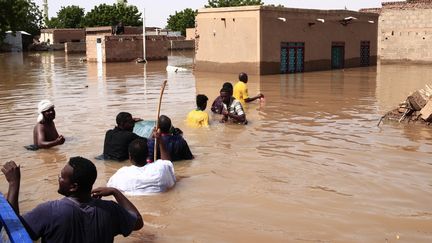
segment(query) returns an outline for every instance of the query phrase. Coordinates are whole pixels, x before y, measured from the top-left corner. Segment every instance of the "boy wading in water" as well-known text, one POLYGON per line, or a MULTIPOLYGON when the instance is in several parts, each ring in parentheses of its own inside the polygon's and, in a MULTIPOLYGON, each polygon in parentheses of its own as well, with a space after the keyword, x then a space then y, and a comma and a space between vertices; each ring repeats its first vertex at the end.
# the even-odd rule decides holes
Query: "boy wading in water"
POLYGON ((48 100, 41 100, 38 105, 38 114, 37 123, 34 128, 33 134, 34 144, 34 149, 41 148, 49 148, 54 146, 63 144, 65 142, 65 138, 61 135, 58 134, 54 121, 56 115, 53 103, 48 100))
POLYGON ((220 91, 220 97, 222 98, 224 109, 223 107, 222 113, 223 117, 221 121, 222 123, 226 122, 230 120, 234 122, 234 123, 243 124, 247 124, 246 116, 240 101, 236 100, 232 95, 232 91, 226 88, 222 88, 220 91))
POLYGON ((208 97, 205 95, 200 94, 196 96, 196 102, 197 108, 194 110, 189 112, 187 118, 187 122, 190 126, 195 127, 208 127, 209 125, 209 117, 205 110, 207 106, 208 97))

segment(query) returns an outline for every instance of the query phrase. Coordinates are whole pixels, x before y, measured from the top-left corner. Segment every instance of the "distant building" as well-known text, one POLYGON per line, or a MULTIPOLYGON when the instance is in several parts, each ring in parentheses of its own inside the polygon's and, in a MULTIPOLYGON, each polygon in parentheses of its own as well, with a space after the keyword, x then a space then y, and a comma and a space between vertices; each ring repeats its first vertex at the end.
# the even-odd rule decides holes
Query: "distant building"
POLYGON ((6 35, 4 41, 3 41, 6 46, 4 48, 5 50, 10 51, 16 52, 20 52, 24 50, 23 43, 25 43, 30 44, 31 42, 25 40, 31 39, 31 34, 28 33, 24 31, 18 31, 14 32, 10 31, 6 31, 6 35))
POLYGON ((179 31, 174 31, 167 29, 163 29, 155 27, 146 27, 146 35, 162 35, 170 37, 182 37, 181 32, 179 31))
MULTIPOLYGON (((114 26, 102 26, 98 27, 89 27, 85 28, 85 31, 86 35, 113 35, 113 30, 114 26)), ((139 35, 143 33, 142 29, 144 29, 142 27, 130 26, 124 26, 124 34, 127 35, 139 35)))
POLYGON ((378 55, 383 62, 403 61, 426 62, 432 62, 432 0, 413 0, 409 1, 389 2, 382 3, 382 8, 366 9, 361 9, 360 12, 373 12, 379 14, 378 35, 378 55))
MULTIPOLYGON (((103 27, 92 27, 86 28, 86 52, 87 60, 91 62, 120 62, 133 61, 139 58, 143 58, 143 42, 142 27, 138 27, 124 26, 124 34, 118 35, 113 34, 111 26, 105 26, 103 27)), ((146 60, 154 60, 167 59, 169 44, 168 36, 163 35, 158 36, 156 35, 146 35, 146 60)), ((153 29, 146 28, 146 33, 153 29)))
POLYGON ((246 6, 244 7, 216 8, 199 9, 196 18, 196 59, 195 67, 197 71, 205 71, 237 73, 243 71, 253 74, 293 73, 298 72, 376 65, 377 57, 377 32, 378 14, 343 10, 315 10, 299 9, 265 6, 246 6))
POLYGON ((67 42, 85 42, 85 29, 75 28, 67 28, 63 29, 41 29, 41 33, 40 35, 39 42, 43 43, 52 44, 63 44, 67 42))
POLYGON ((195 40, 196 30, 195 28, 186 28, 186 40, 195 40))

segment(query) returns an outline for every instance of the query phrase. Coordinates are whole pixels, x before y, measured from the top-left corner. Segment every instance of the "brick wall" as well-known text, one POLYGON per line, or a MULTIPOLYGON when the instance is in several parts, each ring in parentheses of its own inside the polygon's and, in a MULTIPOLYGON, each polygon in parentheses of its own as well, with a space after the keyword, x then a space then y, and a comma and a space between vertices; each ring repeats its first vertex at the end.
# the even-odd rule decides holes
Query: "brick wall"
POLYGON ((85 40, 85 30, 83 29, 54 29, 53 32, 53 39, 51 43, 57 43, 76 42, 84 42, 85 40))
MULTIPOLYGON (((143 57, 143 49, 142 36, 138 35, 121 35, 117 36, 87 36, 86 45, 87 61, 97 61, 96 44, 97 38, 101 38, 102 42, 102 58, 104 62, 132 61, 143 57)), ((146 59, 151 60, 166 59, 168 52, 168 40, 163 36, 146 36, 146 59)))
POLYGON ((86 52, 86 43, 84 42, 68 42, 64 44, 65 52, 68 53, 81 53, 86 52))
POLYGON ((383 7, 379 19, 379 50, 378 50, 381 60, 386 61, 397 61, 408 60, 418 62, 432 62, 432 23, 431 19, 432 13, 432 1, 420 0, 408 3, 404 2, 397 2, 383 3, 383 7))

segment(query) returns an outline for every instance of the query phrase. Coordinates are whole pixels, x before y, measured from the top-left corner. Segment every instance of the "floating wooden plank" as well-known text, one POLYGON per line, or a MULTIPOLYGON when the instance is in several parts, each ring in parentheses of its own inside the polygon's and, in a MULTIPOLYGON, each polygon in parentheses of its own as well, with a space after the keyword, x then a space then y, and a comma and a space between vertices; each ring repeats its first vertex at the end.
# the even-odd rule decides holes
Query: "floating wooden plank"
POLYGON ((429 122, 432 121, 432 100, 429 100, 426 105, 422 108, 420 112, 421 116, 422 119, 429 122))
POLYGON ((27 232, 25 228, 8 202, 0 192, 0 225, 4 227, 11 243, 31 243, 33 242, 27 232))
POLYGON ((411 106, 415 111, 418 111, 422 109, 426 104, 428 99, 419 91, 415 91, 414 93, 410 95, 407 99, 411 106))

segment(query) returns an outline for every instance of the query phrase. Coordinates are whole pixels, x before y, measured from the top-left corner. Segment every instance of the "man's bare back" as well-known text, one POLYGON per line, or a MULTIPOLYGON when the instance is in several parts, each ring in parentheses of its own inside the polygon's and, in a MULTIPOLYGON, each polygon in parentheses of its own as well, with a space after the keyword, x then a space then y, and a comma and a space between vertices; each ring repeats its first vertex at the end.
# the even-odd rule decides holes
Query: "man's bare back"
POLYGON ((55 112, 53 104, 47 100, 44 100, 39 103, 38 110, 39 114, 38 121, 34 128, 33 135, 34 144, 39 148, 49 148, 58 145, 63 144, 65 140, 63 136, 58 134, 56 127, 53 121, 55 118, 55 112))

